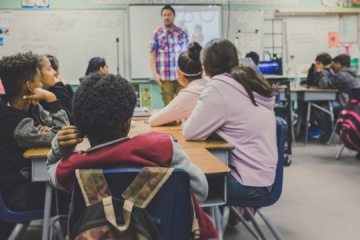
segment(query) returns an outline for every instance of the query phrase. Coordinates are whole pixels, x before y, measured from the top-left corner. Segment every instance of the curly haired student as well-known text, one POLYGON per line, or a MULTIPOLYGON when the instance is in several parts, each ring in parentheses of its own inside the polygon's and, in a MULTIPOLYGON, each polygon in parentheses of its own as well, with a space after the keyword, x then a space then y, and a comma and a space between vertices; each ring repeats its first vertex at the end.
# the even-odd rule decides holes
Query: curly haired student
MULTIPOLYGON (((38 67, 38 56, 30 52, 4 57, 0 63, 0 76, 5 89, 6 94, 2 96, 2 102, 0 102, 0 184, 1 192, 5 202, 10 209, 17 211, 32 209, 39 209, 43 208, 45 196, 45 183, 31 183, 31 161, 24 159, 23 155, 27 148, 34 147, 49 147, 58 130, 63 126, 68 125, 69 121, 66 114, 61 108, 61 104, 54 94, 42 88, 40 71, 38 67), (44 100, 48 106, 48 111, 44 111, 41 105, 36 102, 44 100)), ((6 235, 11 231, 14 226, 4 226, 4 223, 0 221, 0 229, 1 235, 6 235)))
POLYGON ((48 155, 48 170, 51 182, 57 187, 70 192, 73 187, 73 177, 77 168, 104 168, 158 166, 184 168, 189 174, 192 187, 199 201, 204 201, 207 196, 208 187, 206 179, 201 170, 190 161, 188 157, 178 144, 172 141, 169 135, 155 132, 139 135, 132 138, 128 137, 131 119, 136 103, 136 96, 131 86, 126 79, 110 74, 95 73, 88 76, 75 93, 74 98, 73 111, 76 126, 67 126, 62 129, 52 143, 52 149, 48 155), (79 133, 88 137, 91 146, 89 150, 71 153, 81 140, 79 133))

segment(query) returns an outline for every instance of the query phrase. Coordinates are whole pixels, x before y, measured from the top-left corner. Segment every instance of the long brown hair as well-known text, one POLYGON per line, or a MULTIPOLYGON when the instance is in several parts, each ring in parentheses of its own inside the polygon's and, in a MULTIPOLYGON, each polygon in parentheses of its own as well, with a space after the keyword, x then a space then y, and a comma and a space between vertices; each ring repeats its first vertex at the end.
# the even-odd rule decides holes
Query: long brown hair
POLYGON ((240 66, 238 56, 238 52, 235 46, 229 41, 225 39, 214 39, 207 43, 202 52, 201 56, 203 65, 206 72, 212 77, 220 74, 227 73, 231 74, 236 81, 243 86, 247 93, 252 103, 257 106, 255 101, 253 92, 255 92, 262 96, 270 98, 274 95, 274 89, 263 77, 259 75, 250 67, 240 66))

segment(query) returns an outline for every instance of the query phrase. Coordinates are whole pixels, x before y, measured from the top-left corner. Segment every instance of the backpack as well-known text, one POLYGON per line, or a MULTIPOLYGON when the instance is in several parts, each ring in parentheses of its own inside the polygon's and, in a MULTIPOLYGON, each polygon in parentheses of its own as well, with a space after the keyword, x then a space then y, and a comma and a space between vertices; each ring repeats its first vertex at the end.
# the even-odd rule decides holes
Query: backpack
MULTIPOLYGON (((87 207, 83 212, 74 225, 68 233, 68 238, 77 240, 82 239, 91 240, 99 239, 103 240, 114 239, 139 240, 157 240, 161 239, 159 228, 153 221, 147 212, 145 208, 150 202, 158 191, 170 176, 174 169, 172 168, 148 167, 142 169, 122 195, 124 200, 112 197, 108 186, 101 169, 86 169, 76 170, 76 176, 87 207)), ((193 232, 199 231, 197 223, 197 218, 193 218, 193 232)))
POLYGON ((356 99, 351 99, 344 107, 340 114, 336 124, 336 131, 339 135, 340 139, 348 149, 354 150, 356 151, 360 151, 360 102, 356 99))

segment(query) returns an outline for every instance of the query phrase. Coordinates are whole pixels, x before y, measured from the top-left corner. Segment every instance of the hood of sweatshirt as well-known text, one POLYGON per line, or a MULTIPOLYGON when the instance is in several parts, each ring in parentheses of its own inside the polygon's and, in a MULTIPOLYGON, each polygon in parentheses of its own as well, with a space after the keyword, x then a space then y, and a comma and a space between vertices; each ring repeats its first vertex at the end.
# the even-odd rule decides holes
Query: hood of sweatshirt
MULTIPOLYGON (((231 75, 226 73, 225 74, 219 75, 214 76, 211 80, 212 81, 220 81, 229 85, 236 89, 239 93, 244 95, 250 99, 245 89, 240 83, 233 79, 231 75)), ((275 96, 269 97, 271 98, 265 97, 255 92, 253 92, 254 98, 257 105, 260 105, 271 110, 272 109, 274 108, 275 102, 275 96)))
POLYGON ((345 68, 339 71, 340 74, 341 72, 350 74, 352 77, 356 77, 356 75, 355 71, 354 71, 350 68, 345 68))

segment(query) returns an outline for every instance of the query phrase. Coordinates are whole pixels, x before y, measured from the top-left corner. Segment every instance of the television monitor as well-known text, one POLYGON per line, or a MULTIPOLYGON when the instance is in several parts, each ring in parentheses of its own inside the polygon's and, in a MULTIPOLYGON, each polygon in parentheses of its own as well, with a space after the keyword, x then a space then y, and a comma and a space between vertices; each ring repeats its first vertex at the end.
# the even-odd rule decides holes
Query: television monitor
POLYGON ((261 61, 260 63, 259 61, 258 67, 261 73, 265 75, 282 75, 282 70, 281 61, 261 61))

